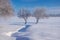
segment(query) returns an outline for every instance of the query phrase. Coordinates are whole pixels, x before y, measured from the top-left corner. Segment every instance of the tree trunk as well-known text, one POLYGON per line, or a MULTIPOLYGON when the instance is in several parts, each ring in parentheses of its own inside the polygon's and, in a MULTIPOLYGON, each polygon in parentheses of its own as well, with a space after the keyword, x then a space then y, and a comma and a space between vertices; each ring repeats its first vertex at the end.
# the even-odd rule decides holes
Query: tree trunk
POLYGON ((36 19, 36 25, 39 21, 39 19, 36 19))
POLYGON ((27 19, 23 19, 25 20, 25 25, 27 23, 27 19))

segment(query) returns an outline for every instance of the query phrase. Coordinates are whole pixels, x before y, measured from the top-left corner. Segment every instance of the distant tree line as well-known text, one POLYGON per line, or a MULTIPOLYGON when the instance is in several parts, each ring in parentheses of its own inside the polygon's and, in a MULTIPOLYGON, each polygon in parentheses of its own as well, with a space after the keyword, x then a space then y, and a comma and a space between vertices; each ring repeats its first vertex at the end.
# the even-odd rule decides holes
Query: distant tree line
POLYGON ((60 13, 58 14, 48 14, 49 17, 60 17, 60 13))

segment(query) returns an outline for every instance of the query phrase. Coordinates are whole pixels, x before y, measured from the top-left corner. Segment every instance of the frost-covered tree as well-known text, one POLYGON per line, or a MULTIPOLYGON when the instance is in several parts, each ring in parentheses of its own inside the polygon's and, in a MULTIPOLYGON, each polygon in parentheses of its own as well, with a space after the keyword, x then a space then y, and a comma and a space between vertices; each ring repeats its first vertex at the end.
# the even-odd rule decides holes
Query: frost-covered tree
POLYGON ((24 8, 23 8, 19 10, 18 15, 19 19, 20 17, 23 18, 25 21, 25 25, 27 22, 27 20, 30 15, 31 15, 29 10, 28 10, 24 8))
POLYGON ((4 17, 4 18, 13 16, 13 11, 12 7, 10 3, 10 0, 0 0, 0 17, 4 17))
POLYGON ((36 8, 33 15, 36 19, 36 25, 41 17, 42 18, 46 17, 45 10, 44 8, 39 9, 41 8, 36 8))

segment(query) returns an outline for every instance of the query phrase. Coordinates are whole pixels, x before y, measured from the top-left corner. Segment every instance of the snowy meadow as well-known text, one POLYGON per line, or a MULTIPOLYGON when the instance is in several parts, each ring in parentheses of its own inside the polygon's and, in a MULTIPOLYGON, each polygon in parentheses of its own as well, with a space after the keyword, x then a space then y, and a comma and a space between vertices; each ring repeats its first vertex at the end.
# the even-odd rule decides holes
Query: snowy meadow
POLYGON ((20 19, 16 17, 15 18, 14 17, 8 20, 7 22, 3 22, 2 24, 0 24, 0 40, 5 40, 6 39, 6 40, 17 40, 16 38, 18 38, 18 37, 25 37, 30 39, 21 39, 22 38, 18 39, 19 40, 21 39, 21 40, 60 40, 60 31, 59 30, 60 30, 60 17, 50 17, 48 19, 41 19, 39 20, 39 23, 35 24, 36 21, 35 18, 31 17, 27 21, 29 22, 27 24, 24 24, 24 20, 23 19, 20 19), (30 26, 26 29, 26 25, 32 25, 30 26), (20 22, 22 22, 22 24, 20 22), (20 25, 18 25, 20 23, 20 25), (4 25, 2 25, 3 23, 4 25), (24 32, 23 30, 25 30, 24 32), (22 21, 19 21, 22 20, 22 21), (23 29, 23 30, 20 29, 23 29), (19 20, 17 21, 17 20, 19 20), (13 24, 11 25, 11 24, 13 24), (30 19, 30 20, 29 20, 30 19), (19 22, 19 23, 18 22, 19 22), (4 23, 5 23, 5 24, 4 23), (16 23, 17 23, 17 24, 16 23), (25 28, 25 29, 24 29, 25 28), (19 30, 20 30, 20 31, 19 30))

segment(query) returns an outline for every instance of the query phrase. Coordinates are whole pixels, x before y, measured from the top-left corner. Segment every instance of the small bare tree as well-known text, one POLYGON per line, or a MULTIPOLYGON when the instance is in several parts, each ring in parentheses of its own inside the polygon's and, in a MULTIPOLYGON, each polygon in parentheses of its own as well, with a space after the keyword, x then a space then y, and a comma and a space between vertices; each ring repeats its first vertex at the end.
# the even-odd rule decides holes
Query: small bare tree
POLYGON ((46 17, 45 11, 46 10, 42 8, 40 9, 41 8, 36 8, 34 12, 34 16, 36 19, 36 25, 41 17, 42 18, 46 17))
POLYGON ((18 13, 18 17, 20 17, 24 19, 25 21, 25 25, 27 22, 27 20, 30 15, 31 15, 29 10, 23 8, 21 9, 20 9, 18 13))

